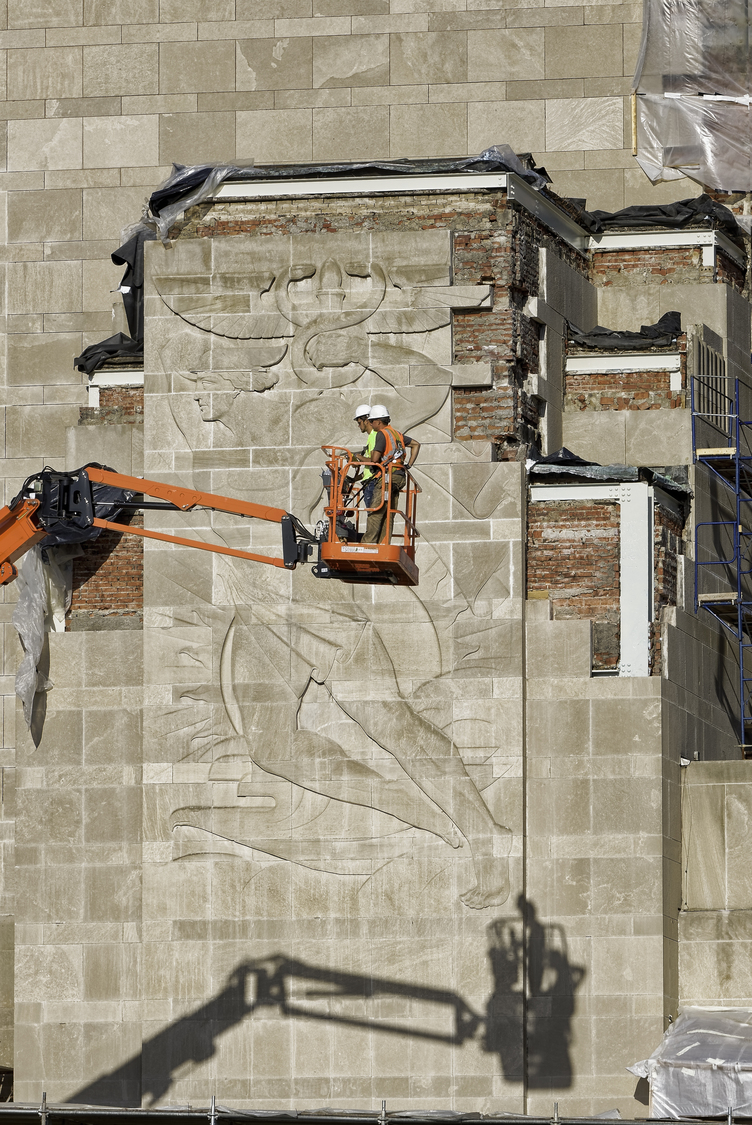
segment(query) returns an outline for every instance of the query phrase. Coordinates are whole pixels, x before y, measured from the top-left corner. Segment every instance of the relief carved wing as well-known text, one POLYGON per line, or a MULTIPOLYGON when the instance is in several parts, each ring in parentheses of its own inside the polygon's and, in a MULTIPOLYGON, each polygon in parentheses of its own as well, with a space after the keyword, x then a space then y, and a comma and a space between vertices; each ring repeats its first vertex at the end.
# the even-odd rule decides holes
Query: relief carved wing
POLYGON ((490 286, 441 286, 407 287, 389 292, 380 309, 368 319, 367 328, 369 333, 417 333, 430 331, 450 324, 452 310, 469 310, 491 307, 492 291, 490 286))
POLYGON ((272 305, 265 306, 264 295, 270 291, 275 275, 267 272, 259 274, 189 275, 157 277, 155 284, 160 297, 170 310, 187 323, 204 331, 228 338, 242 340, 268 340, 294 336, 295 326, 272 305))

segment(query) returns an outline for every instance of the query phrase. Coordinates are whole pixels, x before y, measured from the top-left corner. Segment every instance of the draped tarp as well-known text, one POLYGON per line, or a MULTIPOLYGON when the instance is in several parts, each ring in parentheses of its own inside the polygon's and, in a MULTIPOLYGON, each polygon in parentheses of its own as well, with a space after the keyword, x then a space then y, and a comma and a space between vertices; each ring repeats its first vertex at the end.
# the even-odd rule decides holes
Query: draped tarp
POLYGON ((750 108, 750 16, 747 0, 644 0, 643 36, 635 77, 637 121, 637 161, 653 182, 675 179, 685 175, 711 189, 730 192, 752 190, 752 112, 750 108))

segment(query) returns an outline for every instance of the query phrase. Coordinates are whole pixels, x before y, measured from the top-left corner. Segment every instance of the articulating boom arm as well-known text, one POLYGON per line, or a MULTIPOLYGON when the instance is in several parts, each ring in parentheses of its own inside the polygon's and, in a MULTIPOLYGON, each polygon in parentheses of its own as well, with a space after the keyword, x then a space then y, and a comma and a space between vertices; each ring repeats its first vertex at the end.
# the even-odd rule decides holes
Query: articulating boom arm
POLYGON ((60 472, 47 468, 26 480, 20 493, 0 513, 0 586, 12 582, 18 573, 14 563, 36 544, 48 547, 64 543, 84 543, 105 529, 262 563, 289 570, 311 559, 316 549, 317 561, 312 570, 315 577, 357 583, 417 586, 415 504, 419 489, 408 472, 399 468, 398 484, 392 487, 392 468, 370 462, 356 464, 349 450, 322 446, 327 455, 325 518, 313 535, 300 520, 286 510, 122 474, 93 463, 72 472, 60 472), (119 512, 145 509, 187 512, 197 509, 220 512, 281 524, 282 556, 271 556, 115 522, 119 512), (358 476, 363 464, 368 464, 383 498, 368 506, 358 476), (373 513, 377 518, 379 542, 360 529, 373 513), (394 517, 402 519, 396 543, 392 541, 394 517), (404 508, 399 507, 399 493, 404 489, 404 508))
POLYGON ((6 585, 16 577, 15 561, 33 546, 47 539, 52 544, 59 533, 59 542, 82 542, 93 537, 91 529, 106 529, 264 563, 291 570, 310 556, 316 539, 299 520, 282 509, 196 491, 182 487, 126 475, 92 464, 71 473, 57 472, 49 468, 27 479, 21 492, 8 506, 0 510, 0 585, 6 585), (197 508, 222 512, 279 523, 282 531, 282 557, 269 556, 122 524, 103 517, 107 512, 144 509, 187 512, 197 508), (92 485, 107 485, 107 498, 99 501, 92 485), (157 498, 158 502, 144 500, 145 496, 157 498))

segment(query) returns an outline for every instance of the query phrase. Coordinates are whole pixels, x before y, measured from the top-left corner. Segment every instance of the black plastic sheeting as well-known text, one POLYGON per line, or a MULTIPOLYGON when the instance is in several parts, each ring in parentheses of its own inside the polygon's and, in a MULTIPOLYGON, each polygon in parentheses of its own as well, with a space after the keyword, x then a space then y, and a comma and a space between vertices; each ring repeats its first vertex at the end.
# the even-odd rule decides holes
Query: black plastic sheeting
POLYGON ((142 358, 144 345, 143 336, 139 339, 134 339, 122 333, 118 333, 102 341, 88 346, 79 356, 74 359, 74 364, 79 371, 91 374, 103 366, 108 359, 120 357, 142 358))
POLYGON ((587 333, 581 333, 570 337, 569 341, 572 345, 603 350, 624 351, 643 350, 647 347, 669 347, 681 332, 681 313, 674 311, 664 314, 655 325, 642 325, 639 332, 624 330, 613 330, 597 325, 587 333))
MULTIPOLYGON (((380 175, 407 175, 473 172, 477 173, 500 172, 514 172, 533 186, 540 187, 551 181, 544 168, 536 168, 530 154, 523 154, 514 161, 512 151, 504 152, 500 146, 493 146, 477 156, 456 159, 390 160, 354 162, 293 164, 244 167, 228 165, 222 179, 237 182, 335 178, 345 176, 352 178, 380 175)), ((151 212, 157 216, 168 206, 178 202, 203 184, 218 166, 211 164, 189 167, 175 164, 171 177, 150 196, 149 205, 151 212)))
POLYGON ((141 229, 116 251, 111 256, 113 263, 127 267, 120 284, 130 336, 134 340, 143 341, 144 331, 144 314, 143 297, 144 275, 144 242, 156 240, 156 233, 151 230, 141 229))
POLYGON ((143 357, 144 337, 144 307, 143 296, 144 274, 144 242, 156 240, 156 232, 142 228, 110 256, 114 264, 127 266, 120 284, 120 291, 122 295, 130 336, 118 333, 100 342, 88 346, 74 361, 74 366, 80 371, 90 374, 102 367, 108 359, 121 357, 138 358, 143 357))
POLYGON ((583 459, 563 447, 554 453, 529 464, 528 476, 539 482, 556 483, 585 479, 605 483, 645 482, 657 486, 683 503, 688 502, 693 494, 687 482, 674 477, 686 476, 686 467, 682 466, 662 472, 656 469, 618 464, 604 466, 583 459), (672 476, 666 474, 670 471, 672 476))
MULTIPOLYGON (((692 228, 720 230, 738 241, 740 237, 740 231, 734 215, 729 209, 705 193, 697 197, 663 205, 634 205, 613 213, 599 210, 591 211, 578 209, 578 223, 593 235, 616 229, 643 229, 653 227, 676 229, 692 228)), ((575 205, 581 201, 571 200, 575 205)))
MULTIPOLYGON (((103 529, 93 526, 82 527, 75 520, 55 519, 45 519, 44 525, 47 535, 38 545, 42 550, 64 544, 83 543, 98 538, 103 529)), ((105 520, 113 520, 120 514, 123 504, 132 500, 136 493, 132 491, 119 489, 101 482, 90 482, 92 500, 96 517, 105 520)), ((65 487, 67 482, 90 466, 110 472, 116 472, 116 470, 98 463, 91 462, 79 470, 69 473, 59 473, 48 467, 43 470, 49 491, 50 506, 57 506, 60 489, 65 487)), ((10 503, 11 510, 29 491, 30 485, 42 475, 36 474, 26 480, 20 492, 10 503)))

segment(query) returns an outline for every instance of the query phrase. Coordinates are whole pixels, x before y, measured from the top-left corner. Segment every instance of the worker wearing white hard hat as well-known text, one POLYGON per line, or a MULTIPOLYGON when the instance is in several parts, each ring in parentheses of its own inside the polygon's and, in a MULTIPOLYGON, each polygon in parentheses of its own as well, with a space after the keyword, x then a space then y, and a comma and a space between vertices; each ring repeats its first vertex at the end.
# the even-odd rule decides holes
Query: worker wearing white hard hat
MULTIPOLYGON (((391 420, 389 411, 387 407, 381 404, 374 404, 369 413, 369 422, 375 428, 375 423, 381 423, 383 427, 389 428, 389 424, 391 420)), ((409 469, 415 464, 420 448, 421 443, 414 438, 407 436, 402 438, 404 446, 405 452, 409 451, 409 457, 404 457, 404 466, 409 469)))
MULTIPOLYGON (((362 404, 355 410, 354 419, 362 433, 367 436, 366 445, 360 455, 356 455, 355 460, 369 462, 371 461, 376 434, 369 418, 371 408, 369 404, 362 404)), ((362 491, 363 503, 366 508, 371 508, 373 492, 375 485, 375 475, 369 464, 365 464, 362 473, 363 487, 362 491)))
POLYGON ((369 513, 366 529, 362 543, 390 542, 399 493, 406 485, 406 470, 415 460, 421 444, 414 439, 406 438, 392 426, 388 407, 376 403, 370 411, 369 420, 376 434, 371 461, 384 466, 384 472, 378 474, 374 491, 372 509, 369 513), (408 463, 406 449, 410 450, 408 463))

